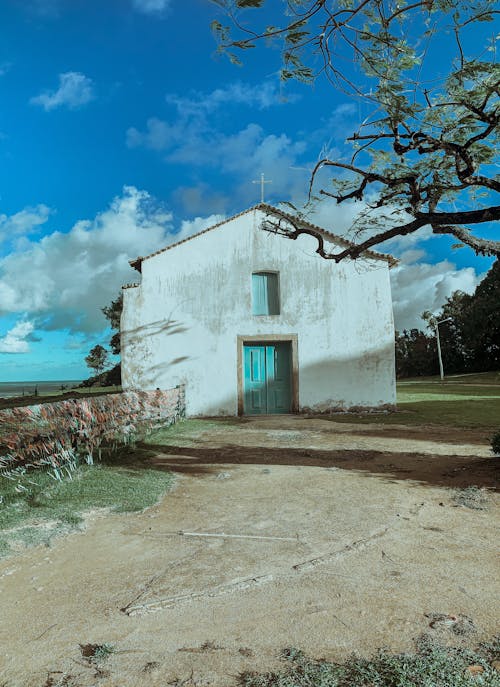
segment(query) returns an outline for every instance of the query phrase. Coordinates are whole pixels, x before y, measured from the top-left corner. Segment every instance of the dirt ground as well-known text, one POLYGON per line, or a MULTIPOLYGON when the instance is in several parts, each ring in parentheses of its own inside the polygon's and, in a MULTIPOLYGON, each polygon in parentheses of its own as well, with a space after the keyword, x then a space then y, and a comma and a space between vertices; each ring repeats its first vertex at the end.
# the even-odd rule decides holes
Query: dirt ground
POLYGON ((236 685, 239 672, 278 669, 278 654, 286 646, 298 647, 315 657, 341 660, 354 651, 367 655, 384 646, 394 651, 413 650, 415 638, 426 632, 446 642, 473 644, 497 632, 499 588, 495 554, 498 507, 493 460, 485 438, 476 430, 461 435, 462 443, 451 442, 448 430, 397 426, 342 424, 327 419, 285 416, 210 423, 168 446, 153 447, 152 463, 177 473, 176 485, 160 504, 138 515, 92 515, 83 531, 53 541, 51 548, 37 547, 0 562, 0 685, 7 687, 178 685, 236 685), (476 510, 456 503, 457 488, 471 485, 486 488, 486 510, 476 510), (115 652, 100 662, 84 658, 80 645, 111 644, 115 652), (453 625, 430 625, 434 613, 468 618, 464 632, 455 635, 453 625))

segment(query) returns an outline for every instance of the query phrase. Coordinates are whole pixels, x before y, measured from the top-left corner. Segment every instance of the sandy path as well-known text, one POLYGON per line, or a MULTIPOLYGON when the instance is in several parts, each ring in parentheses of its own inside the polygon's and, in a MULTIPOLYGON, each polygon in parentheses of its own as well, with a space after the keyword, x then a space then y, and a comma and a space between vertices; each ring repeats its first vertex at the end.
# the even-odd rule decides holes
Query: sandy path
MULTIPOLYGON (((45 685, 49 671, 69 685, 163 685, 193 676, 186 684, 233 685, 242 670, 265 670, 278 666, 276 655, 284 646, 298 646, 314 655, 340 659, 354 650, 368 653, 383 645, 395 650, 412 649, 414 637, 429 629, 425 612, 460 613, 472 617, 479 633, 465 642, 494 633, 496 616, 493 600, 498 597, 494 549, 496 505, 492 494, 488 512, 453 506, 449 489, 429 477, 418 482, 408 472, 409 461, 394 451, 375 458, 393 468, 367 470, 363 454, 374 439, 366 433, 362 448, 352 448, 359 439, 360 425, 334 433, 323 419, 308 430, 288 417, 281 426, 274 420, 215 429, 192 437, 191 447, 173 448, 156 457, 156 464, 179 468, 176 487, 159 505, 139 515, 95 517, 84 531, 55 541, 51 548, 38 547, 0 563, 1 643, 0 673, 9 687, 45 685), (111 643, 118 650, 104 663, 100 674, 81 657, 79 643, 111 643), (334 464, 343 441, 350 460, 342 465, 304 464, 329 450, 334 464), (310 452, 294 464, 282 464, 285 453, 310 452), (356 468, 356 454, 361 452, 361 463, 356 468)), ((480 467, 479 475, 485 475, 484 445, 470 444, 465 455, 456 455, 457 446, 428 442, 418 448, 423 459, 480 467)), ((385 437, 386 446, 398 438, 385 437)))

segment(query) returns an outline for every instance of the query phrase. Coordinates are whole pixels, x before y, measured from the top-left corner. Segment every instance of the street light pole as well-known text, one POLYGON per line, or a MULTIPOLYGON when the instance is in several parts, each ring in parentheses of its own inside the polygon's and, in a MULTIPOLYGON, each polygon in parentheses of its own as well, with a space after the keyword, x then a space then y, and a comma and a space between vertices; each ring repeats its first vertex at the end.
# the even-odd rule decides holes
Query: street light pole
POLYGON ((440 374, 440 378, 442 382, 444 379, 444 372, 442 358, 440 341, 439 328, 439 324, 452 320, 452 318, 450 317, 440 321, 435 321, 435 326, 437 346, 439 364, 440 374))

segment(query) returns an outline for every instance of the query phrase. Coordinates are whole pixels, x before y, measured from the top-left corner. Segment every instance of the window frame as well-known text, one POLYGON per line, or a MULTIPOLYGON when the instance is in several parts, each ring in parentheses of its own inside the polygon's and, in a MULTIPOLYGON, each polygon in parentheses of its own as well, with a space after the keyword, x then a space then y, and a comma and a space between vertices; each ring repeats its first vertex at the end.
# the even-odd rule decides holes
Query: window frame
POLYGON ((281 300, 280 277, 280 272, 276 270, 257 270, 252 272, 251 277, 251 298, 252 316, 257 317, 275 317, 281 315, 281 300), (275 278, 275 298, 276 312, 269 312, 270 308, 269 289, 268 290, 269 281, 265 279, 266 287, 266 303, 268 311, 266 312, 255 312, 256 303, 254 293, 254 276, 262 276, 267 277, 271 275, 275 278))

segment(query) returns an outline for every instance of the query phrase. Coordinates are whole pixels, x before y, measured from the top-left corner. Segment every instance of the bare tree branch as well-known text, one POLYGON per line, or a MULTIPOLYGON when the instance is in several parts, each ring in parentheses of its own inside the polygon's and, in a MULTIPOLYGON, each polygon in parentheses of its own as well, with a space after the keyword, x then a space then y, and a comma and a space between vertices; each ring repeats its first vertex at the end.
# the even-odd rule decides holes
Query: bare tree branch
POLYGON ((346 258, 356 259, 372 247, 396 237, 408 235, 427 225, 431 226, 434 234, 452 234, 477 252, 484 255, 500 255, 500 241, 483 239, 475 237, 464 227, 456 226, 460 223, 467 223, 471 224, 500 219, 500 205, 474 211, 440 213, 421 213, 412 221, 398 225, 378 233, 357 244, 347 242, 348 246, 340 252, 326 252, 323 233, 306 222, 283 215, 277 220, 274 219, 275 212, 262 222, 261 229, 295 240, 302 235, 310 235, 317 240, 318 246, 315 252, 323 258, 332 260, 338 263, 346 258))
MULTIPOLYGON (((500 180, 495 172, 500 126, 500 70, 493 51, 490 56, 485 50, 476 60, 466 55, 471 39, 464 30, 479 21, 492 20, 498 12, 492 0, 462 0, 458 3, 438 4, 433 0, 417 0, 403 6, 395 0, 356 0, 348 6, 339 0, 283 0, 289 13, 282 26, 252 31, 235 19, 235 26, 246 35, 241 41, 233 41, 224 27, 219 30, 221 49, 254 47, 258 41, 270 38, 283 40, 283 79, 315 80, 318 71, 306 65, 306 57, 320 58, 322 65, 318 73, 325 75, 336 88, 362 98, 373 106, 373 111, 347 140, 356 148, 349 157, 337 159, 322 158, 314 166, 309 179, 308 202, 323 196, 335 199, 338 204, 354 200, 364 201, 370 210, 386 208, 388 227, 355 244, 349 242, 342 250, 330 252, 321 233, 308 223, 285 216, 279 221, 267 219, 266 228, 294 239, 304 233, 313 235, 318 241, 317 253, 326 259, 356 258, 374 246, 395 237, 408 235, 427 225, 437 234, 450 234, 480 254, 499 255, 499 241, 473 236, 468 226, 486 224, 500 220, 500 206, 495 194, 500 192, 500 180), (457 51, 450 62, 447 77, 423 82, 421 57, 426 55, 432 37, 439 36, 439 29, 453 31, 457 51), (360 85, 350 73, 346 74, 340 58, 349 58, 364 74, 360 85), (331 189, 320 185, 320 170, 327 167, 334 170, 331 189), (469 202, 469 190, 474 204, 470 210, 451 211, 469 202), (410 37, 426 35, 423 54, 418 41, 410 37), (407 221, 393 218, 402 211, 406 212, 407 221), (371 78, 376 86, 368 90, 366 83, 371 78), (407 32, 409 17, 412 21, 412 30, 407 32)), ((212 0, 219 4, 252 6, 252 11, 263 6, 263 0, 212 0)), ((356 237, 362 234, 358 220, 356 237)))
POLYGON ((433 226, 433 233, 438 234, 450 234, 456 237, 464 244, 470 247, 478 254, 489 256, 500 256, 500 241, 485 239, 473 236, 467 228, 465 227, 453 225, 445 225, 443 226, 433 226))

